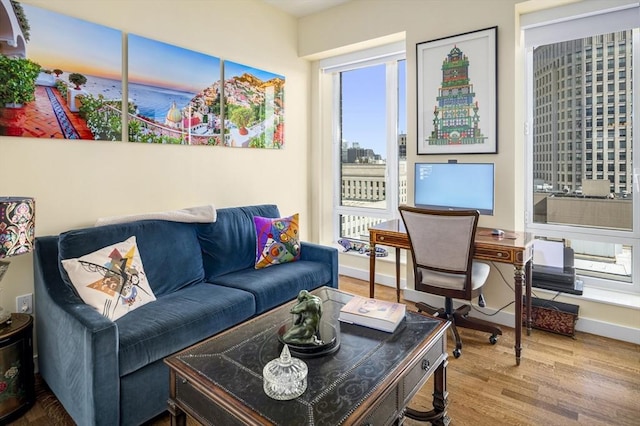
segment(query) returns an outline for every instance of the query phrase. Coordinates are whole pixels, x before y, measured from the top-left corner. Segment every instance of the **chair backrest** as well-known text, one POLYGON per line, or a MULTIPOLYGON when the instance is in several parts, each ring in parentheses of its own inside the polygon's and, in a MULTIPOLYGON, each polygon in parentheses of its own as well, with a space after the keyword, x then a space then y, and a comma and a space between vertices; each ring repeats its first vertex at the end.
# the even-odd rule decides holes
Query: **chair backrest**
POLYGON ((416 290, 437 294, 448 297, 471 299, 474 295, 471 283, 475 236, 479 214, 478 210, 433 210, 404 206, 400 206, 399 210, 409 238, 413 263, 416 290), (422 280, 423 273, 427 276, 433 275, 443 280, 422 280), (452 281, 465 283, 460 286, 452 286, 448 284, 452 281))

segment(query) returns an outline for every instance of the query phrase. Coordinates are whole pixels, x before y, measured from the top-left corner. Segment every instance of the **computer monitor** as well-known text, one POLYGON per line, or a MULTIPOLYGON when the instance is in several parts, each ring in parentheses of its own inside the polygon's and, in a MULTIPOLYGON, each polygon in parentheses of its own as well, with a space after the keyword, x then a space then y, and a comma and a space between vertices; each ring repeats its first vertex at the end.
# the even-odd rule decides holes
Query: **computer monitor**
POLYGON ((414 203, 416 207, 453 210, 458 209, 475 209, 484 215, 493 215, 494 205, 494 163, 415 163, 414 194, 414 203))

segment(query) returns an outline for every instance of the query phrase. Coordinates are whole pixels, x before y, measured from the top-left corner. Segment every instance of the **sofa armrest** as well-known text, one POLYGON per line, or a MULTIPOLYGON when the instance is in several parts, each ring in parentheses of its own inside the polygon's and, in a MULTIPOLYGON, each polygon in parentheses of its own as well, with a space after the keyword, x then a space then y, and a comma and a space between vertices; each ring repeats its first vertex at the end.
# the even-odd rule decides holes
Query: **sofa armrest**
POLYGON ((77 424, 108 425, 119 424, 119 406, 120 392, 119 385, 118 336, 116 324, 101 315, 94 309, 84 303, 62 279, 58 266, 58 252, 57 237, 39 237, 36 241, 36 248, 34 256, 34 287, 35 293, 37 346, 39 371, 46 382, 77 424))
POLYGON ((338 250, 335 248, 309 242, 301 242, 301 255, 300 260, 314 261, 326 263, 331 266, 331 272, 332 280, 330 286, 334 288, 338 288, 339 279, 338 276, 338 250))

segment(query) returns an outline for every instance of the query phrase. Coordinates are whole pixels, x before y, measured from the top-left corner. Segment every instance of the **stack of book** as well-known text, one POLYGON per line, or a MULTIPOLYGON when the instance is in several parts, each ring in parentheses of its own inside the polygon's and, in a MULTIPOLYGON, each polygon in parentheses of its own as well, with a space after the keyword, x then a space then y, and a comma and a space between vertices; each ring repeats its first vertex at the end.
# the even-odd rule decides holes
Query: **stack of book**
POLYGON ((355 296, 340 309, 339 320, 345 322, 355 324, 393 333, 405 316, 406 310, 406 305, 399 303, 390 302, 355 296))

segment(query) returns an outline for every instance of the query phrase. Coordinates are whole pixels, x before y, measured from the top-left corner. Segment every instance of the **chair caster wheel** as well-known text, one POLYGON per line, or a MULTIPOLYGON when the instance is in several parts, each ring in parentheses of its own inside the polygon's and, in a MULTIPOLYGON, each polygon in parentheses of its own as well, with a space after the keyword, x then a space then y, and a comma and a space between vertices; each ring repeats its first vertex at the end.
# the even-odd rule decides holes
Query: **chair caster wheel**
POLYGON ((493 345, 495 345, 497 343, 498 339, 496 335, 491 335, 489 338, 489 342, 493 345))
POLYGON ((453 354, 454 358, 458 359, 461 355, 461 350, 456 348, 455 350, 454 348, 453 354))

